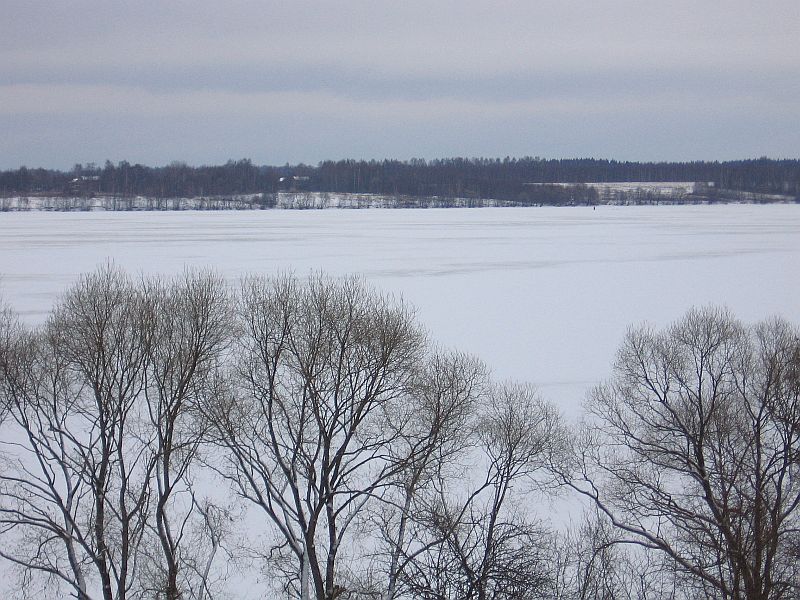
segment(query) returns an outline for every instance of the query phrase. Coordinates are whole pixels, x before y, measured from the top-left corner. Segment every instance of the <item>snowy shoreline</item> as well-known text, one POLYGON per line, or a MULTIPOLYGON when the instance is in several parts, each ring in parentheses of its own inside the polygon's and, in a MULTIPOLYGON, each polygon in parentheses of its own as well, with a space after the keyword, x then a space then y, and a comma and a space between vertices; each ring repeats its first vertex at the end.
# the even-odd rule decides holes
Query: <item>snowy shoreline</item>
MULTIPOLYGON (((160 198, 140 196, 124 197, 103 195, 91 197, 67 196, 13 196, 0 198, 0 212, 46 211, 51 212, 120 211, 187 211, 268 210, 373 209, 377 208, 400 209, 528 207, 557 206, 591 206, 581 202, 558 204, 528 203, 493 199, 396 196, 392 195, 313 192, 279 192, 273 193, 216 196, 160 198)), ((637 196, 635 192, 628 191, 603 199, 593 206, 604 206, 743 204, 792 204, 798 202, 793 196, 745 192, 731 192, 720 198, 710 198, 702 196, 681 196, 659 195, 637 196)))

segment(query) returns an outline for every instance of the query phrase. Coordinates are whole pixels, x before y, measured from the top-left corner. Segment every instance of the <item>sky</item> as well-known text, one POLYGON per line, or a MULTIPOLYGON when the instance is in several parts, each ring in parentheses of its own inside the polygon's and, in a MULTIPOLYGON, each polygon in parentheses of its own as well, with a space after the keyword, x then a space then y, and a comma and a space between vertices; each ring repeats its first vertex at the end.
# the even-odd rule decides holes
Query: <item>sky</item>
POLYGON ((316 163, 324 159, 483 156, 593 157, 626 160, 722 160, 757 157, 800 158, 800 4, 797 0, 741 1, 559 0, 514 2, 302 0, 82 1, 0 0, 0 168, 34 167, 69 168, 78 163, 127 160, 155 166, 179 160, 196 166, 249 157, 257 164, 316 163))

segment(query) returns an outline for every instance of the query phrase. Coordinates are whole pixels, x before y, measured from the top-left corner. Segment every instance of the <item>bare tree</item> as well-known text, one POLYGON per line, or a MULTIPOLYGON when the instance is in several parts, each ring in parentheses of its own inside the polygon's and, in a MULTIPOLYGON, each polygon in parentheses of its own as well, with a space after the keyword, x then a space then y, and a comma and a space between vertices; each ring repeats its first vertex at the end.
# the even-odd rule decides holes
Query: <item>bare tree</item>
POLYGON ((663 553, 683 575, 683 585, 702 597, 761 600, 795 597, 798 592, 797 569, 789 549, 800 524, 800 389, 797 384, 798 331, 784 321, 772 320, 748 329, 722 309, 693 310, 667 330, 659 332, 647 328, 631 329, 618 353, 611 382, 596 389, 588 405, 590 417, 570 485, 597 505, 628 542, 663 553))
POLYGON ((87 424, 81 448, 83 464, 81 475, 91 488, 93 548, 91 557, 99 575, 103 598, 123 600, 136 582, 137 548, 145 529, 150 493, 150 479, 156 463, 148 449, 148 432, 141 427, 143 419, 141 397, 148 354, 153 338, 153 325, 143 297, 126 275, 109 265, 85 277, 64 296, 48 326, 58 338, 57 351, 63 356, 85 399, 80 414, 87 424))
MULTIPOLYGON (((16 314, 7 304, 2 296, 0 296, 0 386, 5 387, 6 375, 8 371, 10 364, 14 359, 14 347, 22 329, 16 314)), ((0 391, 0 425, 4 420, 8 409, 7 402, 8 394, 4 391, 0 391)))
POLYGON ((220 356, 230 338, 233 312, 223 281, 211 273, 188 273, 174 281, 144 280, 138 285, 109 265, 85 277, 63 297, 45 326, 30 333, 6 310, 0 321, 0 397, 10 416, 4 454, 6 467, 0 474, 0 522, 8 540, 17 544, 0 552, 29 575, 37 571, 69 585, 82 600, 94 595, 93 586, 99 583, 101 597, 108 600, 145 595, 169 598, 207 596, 210 565, 221 544, 225 511, 196 496, 191 473, 207 427, 200 408, 217 385, 220 356))
POLYGON ((385 505, 379 515, 379 529, 388 548, 388 567, 386 592, 382 597, 391 600, 397 595, 400 573, 418 550, 412 550, 413 538, 409 539, 408 533, 413 524, 418 495, 449 475, 448 466, 472 445, 478 404, 485 392, 488 385, 486 367, 477 359, 461 353, 435 351, 421 367, 415 377, 403 414, 393 420, 402 422, 405 431, 400 437, 398 464, 402 466, 397 475, 397 495, 384 498, 385 505))
POLYGON ((3 435, 3 466, 0 472, 0 523, 2 527, 3 543, 0 555, 23 570, 27 582, 35 572, 43 574, 52 581, 64 583, 73 590, 79 600, 88 600, 88 570, 92 569, 90 556, 93 543, 86 516, 90 505, 90 492, 82 473, 81 443, 73 438, 72 430, 79 426, 76 405, 80 403, 62 358, 44 336, 29 333, 17 322, 5 328, 0 369, 2 400, 9 414, 3 435))
POLYGON ((304 284, 289 275, 272 279, 253 278, 245 283, 242 294, 242 332, 238 349, 238 363, 229 402, 220 402, 212 412, 220 442, 227 450, 228 468, 222 471, 238 494, 262 510, 277 529, 285 549, 294 557, 296 568, 291 587, 301 597, 331 600, 345 592, 339 582, 337 557, 355 518, 368 502, 388 486, 398 469, 391 450, 401 432, 385 426, 406 395, 424 340, 408 309, 371 292, 358 279, 333 280, 317 275, 304 284))
POLYGON ((16 533, 17 546, 2 555, 30 572, 42 572, 71 586, 79 598, 89 598, 91 573, 99 578, 101 598, 123 600, 135 585, 137 547, 143 535, 149 497, 149 481, 153 466, 142 437, 137 403, 144 381, 143 373, 150 337, 141 298, 127 277, 110 266, 83 278, 63 298, 42 330, 31 333, 20 329, 4 361, 2 390, 15 426, 6 445, 6 466, 2 474, 2 523, 7 533, 16 533))
POLYGON ((552 549, 551 570, 552 574, 551 597, 555 600, 666 600, 688 599, 694 597, 679 589, 674 568, 660 556, 644 551, 641 547, 628 545, 625 539, 594 506, 589 506, 577 525, 569 527, 555 538, 552 549))
POLYGON ((436 495, 427 508, 417 516, 418 548, 411 553, 401 576, 406 592, 415 598, 481 600, 489 598, 514 599, 544 597, 548 591, 549 577, 547 566, 546 531, 534 521, 514 497, 513 489, 520 486, 528 491, 550 479, 549 466, 562 451, 563 429, 556 411, 541 400, 531 387, 515 384, 494 387, 477 430, 477 446, 484 463, 484 476, 471 491, 456 492, 449 490, 447 480, 437 482, 436 495))
POLYGON ((201 417, 201 406, 213 392, 215 374, 232 333, 232 309, 223 279, 211 273, 185 273, 181 278, 168 282, 154 280, 143 282, 146 303, 153 329, 153 342, 148 346, 145 397, 152 442, 151 451, 155 461, 153 499, 155 532, 161 552, 160 560, 153 560, 156 581, 151 583, 152 591, 168 600, 176 600, 189 591, 199 595, 204 587, 202 572, 184 567, 197 561, 198 539, 190 534, 193 526, 206 530, 210 537, 212 559, 220 542, 210 519, 215 509, 210 506, 201 511, 193 483, 193 471, 197 468, 196 457, 205 438, 206 423, 201 417))

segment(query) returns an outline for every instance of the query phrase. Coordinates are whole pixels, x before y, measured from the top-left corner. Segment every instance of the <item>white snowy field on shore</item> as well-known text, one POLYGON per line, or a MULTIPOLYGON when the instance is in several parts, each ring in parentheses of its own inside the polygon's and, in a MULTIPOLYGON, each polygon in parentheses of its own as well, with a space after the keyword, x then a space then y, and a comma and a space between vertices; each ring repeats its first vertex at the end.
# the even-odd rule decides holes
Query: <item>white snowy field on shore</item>
POLYGON ((317 269, 335 274, 360 273, 380 290, 401 296, 418 309, 418 316, 439 343, 474 353, 486 361, 496 376, 533 382, 569 416, 575 416, 588 388, 608 375, 613 355, 628 325, 645 321, 661 327, 681 316, 691 305, 724 304, 745 321, 755 321, 776 313, 800 323, 800 205, 726 205, 722 206, 688 206, 461 209, 338 211, 1 213, 0 218, 0 294, 30 323, 42 322, 59 293, 83 274, 109 259, 132 272, 173 274, 187 267, 213 267, 234 284, 245 273, 273 273, 290 269, 301 275, 317 269))

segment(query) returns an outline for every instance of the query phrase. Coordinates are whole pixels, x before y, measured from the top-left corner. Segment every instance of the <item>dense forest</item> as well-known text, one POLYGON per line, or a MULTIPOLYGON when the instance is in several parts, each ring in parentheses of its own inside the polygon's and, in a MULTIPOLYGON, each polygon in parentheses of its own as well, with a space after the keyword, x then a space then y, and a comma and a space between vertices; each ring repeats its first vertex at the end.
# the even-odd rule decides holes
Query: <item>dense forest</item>
POLYGON ((230 161, 223 165, 194 167, 177 161, 163 167, 150 167, 123 161, 115 164, 108 160, 102 167, 94 163, 76 165, 69 171, 25 167, 0 172, 0 196, 25 195, 104 196, 194 197, 291 191, 376 194, 419 197, 450 197, 507 200, 524 203, 559 203, 567 199, 585 203, 596 199, 596 190, 580 184, 608 182, 699 182, 711 185, 702 193, 711 199, 731 191, 800 197, 800 160, 759 159, 721 162, 626 162, 597 159, 543 159, 538 157, 508 158, 467 158, 362 161, 351 160, 325 161, 316 165, 257 166, 249 159, 230 161), (541 185, 555 183, 576 185, 572 187, 541 185))

